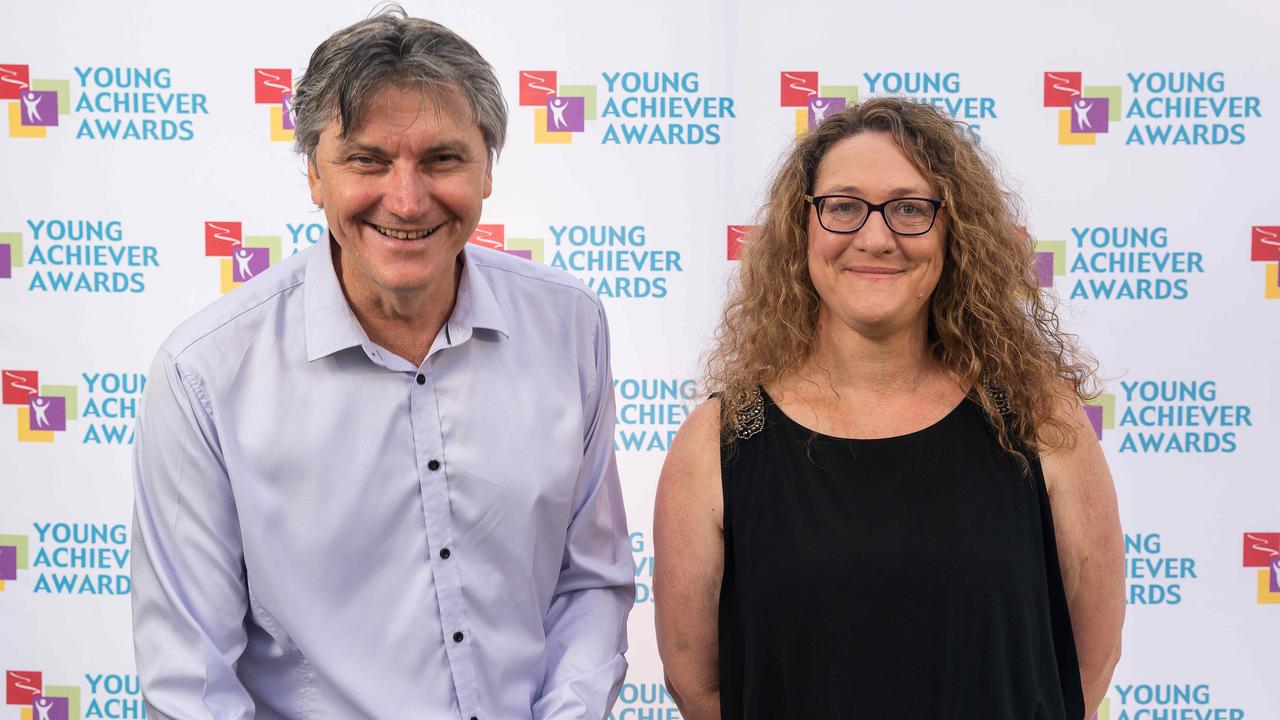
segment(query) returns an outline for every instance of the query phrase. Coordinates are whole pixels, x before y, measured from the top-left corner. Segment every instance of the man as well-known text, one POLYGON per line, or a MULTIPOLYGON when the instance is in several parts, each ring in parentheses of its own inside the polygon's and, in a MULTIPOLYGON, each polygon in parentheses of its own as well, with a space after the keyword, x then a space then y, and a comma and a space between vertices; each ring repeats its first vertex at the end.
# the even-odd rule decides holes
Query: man
POLYGON ((398 8, 341 30, 318 47, 296 91, 296 142, 307 161, 312 198, 325 212, 331 239, 277 265, 184 323, 164 344, 151 371, 135 449, 134 630, 139 671, 151 718, 604 718, 625 675, 625 621, 633 600, 633 571, 612 443, 614 412, 607 329, 600 300, 569 276, 516 257, 467 245, 492 186, 492 164, 505 139, 506 107, 492 69, 468 43, 438 24, 405 17, 398 8))

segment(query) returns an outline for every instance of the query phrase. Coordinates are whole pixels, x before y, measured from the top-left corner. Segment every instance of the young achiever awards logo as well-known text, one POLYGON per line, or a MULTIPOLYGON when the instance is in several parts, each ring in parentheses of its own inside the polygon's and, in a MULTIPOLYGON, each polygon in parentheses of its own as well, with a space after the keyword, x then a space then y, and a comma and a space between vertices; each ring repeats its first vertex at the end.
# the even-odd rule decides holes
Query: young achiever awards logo
POLYGON ((242 223, 238 221, 205 221, 204 226, 204 238, 205 256, 219 258, 220 291, 224 294, 262 273, 269 267, 279 262, 281 255, 282 235, 243 236, 242 223))
POLYGON ((209 114, 206 93, 186 91, 176 84, 172 70, 166 66, 115 66, 79 65, 74 67, 74 93, 72 79, 31 79, 30 66, 25 64, 0 64, 0 101, 8 101, 8 136, 14 138, 45 138, 64 125, 74 126, 75 140, 107 140, 181 142, 193 140, 197 133, 196 117, 209 114))
POLYGON ((15 406, 17 417, 17 441, 22 442, 53 443, 56 435, 68 429, 68 422, 78 419, 77 385, 41 384, 39 370, 1 370, 3 404, 15 406))
POLYGON ((290 142, 294 140, 295 118, 293 110, 294 91, 292 70, 275 68, 255 68, 253 81, 254 85, 254 104, 268 106, 269 137, 271 141, 290 142))
POLYGON ((1188 245, 1186 238, 1163 224, 1127 225, 1080 224, 1069 229, 1071 240, 1037 240, 1034 262, 1040 286, 1046 288, 1055 287, 1055 278, 1061 278, 1065 281, 1061 289, 1069 300, 1108 302, 1148 301, 1153 302, 1186 300, 1194 294, 1206 267, 1204 253, 1180 248, 1188 245))
POLYGON ((1246 532, 1243 536, 1243 567, 1254 570, 1256 577, 1256 598, 1258 604, 1280 604, 1280 532, 1246 532))
POLYGON ((160 265, 158 245, 133 241, 121 221, 107 218, 28 218, 25 232, 0 232, 0 279, 16 279, 29 291, 35 293, 94 293, 139 294, 147 291, 147 281, 160 265), (30 233, 30 241, 23 240, 30 233))
POLYGON ((1124 73, 1123 84, 1086 85, 1081 71, 1048 71, 1043 73, 1043 107, 1056 110, 1058 145, 1097 145, 1100 137, 1122 135, 1124 146, 1241 145, 1248 141, 1249 123, 1261 117, 1261 97, 1230 93, 1227 73, 1215 70, 1171 71, 1144 70, 1124 73))
POLYGON ((532 108, 534 144, 571 144, 576 137, 594 136, 598 125, 600 144, 639 145, 715 145, 721 143, 723 122, 736 118, 733 97, 703 94, 701 74, 694 71, 653 72, 607 71, 599 73, 603 84, 560 84, 557 70, 520 70, 518 80, 520 107, 532 108))
POLYGON ((1264 264, 1264 285, 1263 296, 1267 299, 1280 299, 1280 224, 1271 226, 1253 226, 1251 233, 1251 246, 1250 261, 1255 262, 1260 262, 1264 264))
POLYGON ((681 252, 651 242, 648 226, 636 224, 553 224, 545 227, 550 244, 542 237, 512 237, 503 224, 480 224, 469 242, 519 256, 564 270, 576 276, 602 298, 661 300, 669 296, 674 279, 684 273, 684 258, 681 252))
POLYGON ((936 70, 919 72, 871 71, 859 73, 854 84, 843 79, 835 84, 821 84, 819 71, 790 71, 780 72, 780 107, 794 109, 794 128, 797 137, 834 114, 858 102, 860 97, 891 96, 934 106, 953 119, 963 122, 966 130, 979 141, 985 121, 998 119, 995 97, 969 94, 958 71, 936 70))
POLYGON ((46 138, 50 128, 59 128, 62 118, 70 114, 71 97, 70 82, 64 79, 31 79, 29 64, 0 64, 0 101, 7 101, 8 133, 11 138, 46 138))
POLYGON ((146 374, 135 372, 80 372, 82 385, 41 383, 38 370, 0 369, 3 392, 3 404, 16 406, 17 424, 17 441, 24 443, 53 443, 58 435, 72 428, 71 422, 80 421, 78 435, 82 444, 132 444, 134 437, 134 424, 141 395, 145 388, 146 374))
POLYGON ((10 706, 18 706, 20 714, 13 716, 19 720, 82 720, 81 709, 81 689, 74 685, 45 684, 44 672, 27 670, 5 670, 5 703, 10 706))

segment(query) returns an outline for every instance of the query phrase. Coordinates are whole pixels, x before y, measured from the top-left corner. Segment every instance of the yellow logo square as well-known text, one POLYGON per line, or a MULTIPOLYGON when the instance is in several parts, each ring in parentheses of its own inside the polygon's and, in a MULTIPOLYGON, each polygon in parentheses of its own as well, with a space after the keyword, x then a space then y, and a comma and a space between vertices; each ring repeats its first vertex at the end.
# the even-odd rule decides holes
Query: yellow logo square
POLYGON ((1096 134, 1092 133, 1074 133, 1071 129, 1071 109, 1067 108, 1058 111, 1058 144, 1063 145, 1096 145, 1096 134))
POLYGON ((571 144, 573 133, 569 132, 553 132, 547 130, 547 109, 543 107, 534 110, 534 140, 535 144, 571 144))

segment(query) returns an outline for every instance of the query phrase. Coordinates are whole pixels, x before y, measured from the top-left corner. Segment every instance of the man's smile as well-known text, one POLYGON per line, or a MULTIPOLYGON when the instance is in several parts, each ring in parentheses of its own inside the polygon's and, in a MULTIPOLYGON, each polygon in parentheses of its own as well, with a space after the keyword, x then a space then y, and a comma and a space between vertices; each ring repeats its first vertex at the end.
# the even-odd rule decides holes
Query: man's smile
POLYGON ((372 223, 365 223, 380 233, 388 237, 405 240, 414 240, 423 238, 431 235, 442 227, 448 223, 442 223, 428 229, 418 230, 407 230, 390 228, 372 223))

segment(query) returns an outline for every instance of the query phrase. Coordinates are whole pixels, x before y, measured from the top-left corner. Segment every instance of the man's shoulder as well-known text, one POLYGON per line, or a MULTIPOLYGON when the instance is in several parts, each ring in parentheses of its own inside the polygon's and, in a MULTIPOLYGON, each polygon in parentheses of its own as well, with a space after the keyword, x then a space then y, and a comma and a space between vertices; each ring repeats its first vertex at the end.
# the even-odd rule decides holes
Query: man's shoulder
POLYGON ((176 359, 185 354, 198 351, 205 344, 222 335, 252 334, 280 303, 288 302, 305 281, 307 259, 316 249, 312 248, 285 259, 251 280, 242 284, 203 308, 178 326, 162 344, 161 351, 176 359))
POLYGON ((536 261, 508 253, 469 244, 466 250, 467 261, 475 264, 498 296, 511 294, 522 295, 540 295, 542 299, 558 299, 574 304, 585 303, 599 307, 599 298, 576 277, 561 269, 550 267, 536 261))

